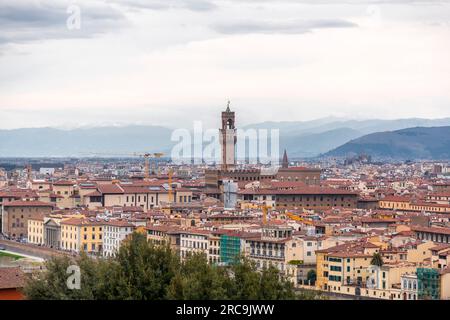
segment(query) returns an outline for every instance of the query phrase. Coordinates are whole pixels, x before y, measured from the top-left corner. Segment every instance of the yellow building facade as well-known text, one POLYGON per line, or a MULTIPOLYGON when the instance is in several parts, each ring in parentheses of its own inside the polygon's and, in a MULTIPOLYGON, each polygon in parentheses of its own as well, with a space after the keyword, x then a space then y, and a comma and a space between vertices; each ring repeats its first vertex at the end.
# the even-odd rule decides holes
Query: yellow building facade
POLYGON ((61 221, 61 246, 63 250, 79 252, 84 252, 92 254, 101 253, 103 249, 103 223, 98 221, 85 218, 71 218, 61 221))
POLYGON ((43 245, 44 243, 44 218, 42 217, 40 218, 30 218, 28 221, 28 243, 39 245, 43 245))

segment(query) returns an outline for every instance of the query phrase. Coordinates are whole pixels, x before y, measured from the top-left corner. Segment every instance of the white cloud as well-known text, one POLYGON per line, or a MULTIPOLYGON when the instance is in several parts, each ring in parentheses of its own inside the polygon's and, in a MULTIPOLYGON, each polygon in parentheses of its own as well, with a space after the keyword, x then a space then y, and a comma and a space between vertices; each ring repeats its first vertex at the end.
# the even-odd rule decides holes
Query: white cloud
POLYGON ((115 9, 102 1, 96 0, 81 0, 77 2, 66 0, 41 0, 37 1, 29 0, 3 0, 0 4, 0 44, 21 43, 32 41, 51 39, 83 38, 90 37, 106 32, 112 31, 123 24, 124 16, 121 12, 115 9), (67 20, 73 15, 74 11, 68 10, 75 5, 79 9, 81 22, 79 30, 67 28, 67 20))
MULTIPOLYGON (((366 0, 363 5, 347 4, 301 4, 286 2, 282 5, 274 1, 260 1, 243 5, 230 1, 215 1, 214 11, 187 9, 182 1, 171 2, 171 8, 129 11, 126 6, 107 1, 107 6, 129 24, 127 28, 107 27, 95 38, 61 38, 18 44, 12 43, 0 58, 0 127, 51 126, 116 122, 124 123, 137 122, 189 127, 192 120, 199 119, 216 125, 217 114, 230 97, 240 124, 269 120, 304 120, 331 115, 362 118, 435 117, 450 116, 450 62, 449 27, 444 23, 450 10, 450 4, 377 5, 378 11, 373 11, 366 0), (246 28, 236 28, 236 22, 247 22, 246 28), (230 28, 224 31, 213 27, 219 25, 230 28)), ((46 26, 38 26, 38 30, 52 28, 53 22, 46 26)))

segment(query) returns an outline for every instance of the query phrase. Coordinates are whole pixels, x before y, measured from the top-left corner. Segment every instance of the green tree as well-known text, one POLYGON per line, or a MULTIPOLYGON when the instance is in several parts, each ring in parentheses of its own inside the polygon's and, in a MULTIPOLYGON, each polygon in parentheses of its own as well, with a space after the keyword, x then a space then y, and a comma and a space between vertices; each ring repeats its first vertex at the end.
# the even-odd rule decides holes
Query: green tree
POLYGON ((108 298, 142 300, 158 300, 162 299, 166 296, 168 287, 180 266, 178 257, 172 252, 168 246, 156 246, 152 243, 148 242, 145 235, 138 233, 134 233, 131 238, 122 245, 117 255, 113 260, 117 265, 112 271, 111 278, 104 279, 110 283, 106 286, 111 294, 108 298))
POLYGON ((98 279, 101 275, 103 262, 94 260, 82 253, 77 260, 67 257, 54 257, 45 263, 46 271, 33 274, 31 278, 27 283, 24 289, 25 295, 30 299, 63 300, 90 300, 96 298, 97 288, 99 284, 98 279), (69 265, 79 265, 81 273, 81 281, 79 290, 72 290, 68 288, 67 281, 69 274, 67 272, 69 265))
POLYGON ((371 265, 377 266, 380 267, 384 264, 381 254, 377 252, 378 253, 374 253, 371 260, 371 265))
POLYGON ((230 267, 229 272, 230 281, 228 287, 229 291, 229 295, 231 299, 240 300, 257 300, 259 296, 260 275, 256 272, 256 268, 254 263, 245 258, 240 258, 240 261, 235 263, 230 267))
POLYGON ((211 300, 224 299, 228 298, 226 281, 227 279, 224 269, 207 263, 206 255, 202 254, 193 254, 188 256, 181 266, 179 270, 172 280, 169 288, 167 297, 170 299, 183 300, 211 300))
POLYGON ((315 283, 317 279, 317 275, 315 270, 313 269, 312 269, 308 271, 307 275, 307 279, 311 284, 315 283))
POLYGON ((179 267, 178 259, 167 246, 157 246, 147 242, 146 236, 135 232, 128 241, 124 242, 116 257, 109 259, 92 258, 82 253, 76 260, 66 257, 53 258, 46 262, 46 271, 34 275, 27 283, 24 289, 25 295, 30 299, 100 299, 105 300, 112 299, 155 300, 162 299, 166 296, 167 288, 179 267), (80 290, 72 290, 68 288, 66 283, 68 276, 67 269, 71 264, 80 266, 81 280, 80 290))
POLYGON ((258 291, 259 293, 258 299, 263 300, 288 300, 295 299, 295 293, 293 283, 287 279, 284 275, 280 274, 280 271, 271 264, 269 267, 262 270, 260 278, 260 287, 258 291))
POLYGON ((244 300, 255 299, 293 299, 297 297, 292 283, 275 268, 271 266, 259 272, 254 263, 245 258, 239 258, 230 267, 225 267, 208 264, 205 255, 199 254, 192 254, 182 261, 172 252, 168 246, 156 246, 148 242, 145 235, 135 233, 123 243, 117 255, 109 259, 89 257, 83 253, 77 258, 62 257, 54 258, 46 262, 46 271, 41 272, 33 275, 24 288, 25 295, 30 299, 40 299, 129 300, 191 299, 198 300, 229 299, 244 300), (75 264, 79 266, 81 274, 81 290, 70 290, 66 282, 68 277, 67 268, 75 264))

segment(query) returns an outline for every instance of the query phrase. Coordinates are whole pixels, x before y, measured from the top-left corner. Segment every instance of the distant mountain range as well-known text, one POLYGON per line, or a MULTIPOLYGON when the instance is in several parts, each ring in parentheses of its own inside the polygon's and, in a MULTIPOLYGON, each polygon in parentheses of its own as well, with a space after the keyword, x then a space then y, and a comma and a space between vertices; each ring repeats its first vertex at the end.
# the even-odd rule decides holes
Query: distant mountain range
POLYGON ((434 119, 425 119, 417 118, 390 120, 348 120, 329 117, 311 121, 297 122, 266 122, 250 125, 243 128, 251 128, 280 129, 280 145, 281 149, 287 149, 290 157, 314 157, 334 149, 352 140, 372 133, 398 130, 413 127, 431 127, 450 126, 450 118, 434 119))
POLYGON ((161 151, 166 152, 170 149, 170 137, 172 130, 164 127, 154 126, 129 126, 125 127, 110 127, 88 128, 65 130, 50 128, 16 129, 14 130, 0 130, 0 157, 6 157, 75 156, 121 156, 132 155, 133 152, 157 152, 161 151))
POLYGON ((404 160, 408 159, 412 160, 439 159, 450 159, 450 125, 443 127, 433 127, 429 128, 421 127, 410 128, 401 130, 375 133, 367 135, 351 141, 325 154, 325 156, 336 156, 343 157, 361 154, 367 154, 373 157, 387 159, 387 158, 404 160))
MULTIPOLYGON (((92 156, 109 156, 131 155, 135 152, 162 152, 169 154, 175 142, 170 141, 172 129, 160 126, 151 126, 131 125, 119 127, 99 127, 81 128, 66 130, 51 128, 37 128, 6 130, 0 130, 0 157, 9 157, 92 156)), ((286 148, 290 158, 303 157, 314 157, 322 154, 326 154, 331 150, 337 154, 340 146, 344 147, 347 143, 357 141, 365 135, 380 132, 397 130, 414 127, 433 127, 450 126, 450 118, 436 119, 422 119, 418 118, 391 120, 349 120, 334 118, 324 118, 311 121, 274 122, 265 122, 244 126, 243 129, 280 129, 280 153, 286 148)))

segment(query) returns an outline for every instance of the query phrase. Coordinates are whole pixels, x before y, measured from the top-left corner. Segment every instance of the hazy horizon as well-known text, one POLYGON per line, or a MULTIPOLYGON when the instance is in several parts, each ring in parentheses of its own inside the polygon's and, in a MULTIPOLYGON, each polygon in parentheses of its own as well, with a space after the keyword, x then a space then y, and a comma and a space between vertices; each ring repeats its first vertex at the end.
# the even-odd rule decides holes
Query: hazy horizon
MULTIPOLYGON (((381 118, 363 118, 337 117, 329 116, 327 117, 314 118, 309 120, 281 120, 277 121, 269 120, 259 122, 241 123, 240 122, 239 127, 250 127, 253 125, 258 125, 266 123, 278 123, 282 124, 293 123, 305 123, 319 121, 324 121, 324 123, 341 122, 354 121, 358 122, 373 121, 391 121, 416 120, 425 120, 436 121, 450 119, 450 117, 426 118, 421 117, 399 118, 391 118, 385 119, 381 118)), ((142 122, 106 122, 102 123, 98 123, 71 125, 37 126, 5 128, 0 127, 0 130, 9 130, 32 129, 52 129, 65 130, 88 129, 94 128, 115 127, 119 128, 135 126, 144 126, 161 127, 169 129, 177 129, 178 127, 159 124, 158 123, 142 122)), ((189 129, 193 122, 186 122, 184 127, 189 129)), ((215 122, 219 123, 220 112, 218 112, 215 122)), ((215 125, 208 122, 207 127, 212 127, 215 125)))

